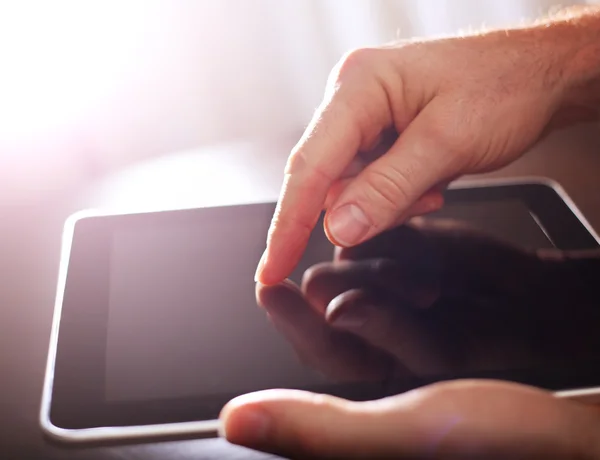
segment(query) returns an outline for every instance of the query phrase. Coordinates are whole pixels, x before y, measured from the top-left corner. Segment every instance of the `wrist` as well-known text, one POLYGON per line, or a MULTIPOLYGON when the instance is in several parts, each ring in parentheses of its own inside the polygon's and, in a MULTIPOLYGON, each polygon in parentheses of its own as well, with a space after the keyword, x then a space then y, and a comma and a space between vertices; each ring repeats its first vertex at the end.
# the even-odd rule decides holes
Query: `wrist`
POLYGON ((548 20, 539 22, 534 28, 541 35, 545 37, 544 42, 548 44, 547 52, 552 54, 556 64, 555 73, 559 75, 561 99, 562 106, 575 106, 595 108, 600 107, 600 7, 580 7, 563 10, 548 20))
POLYGON ((505 52, 512 57, 515 72, 525 68, 526 73, 552 102, 557 111, 564 108, 600 108, 600 6, 583 7, 566 9, 528 25, 485 33, 488 49, 505 47, 505 52))

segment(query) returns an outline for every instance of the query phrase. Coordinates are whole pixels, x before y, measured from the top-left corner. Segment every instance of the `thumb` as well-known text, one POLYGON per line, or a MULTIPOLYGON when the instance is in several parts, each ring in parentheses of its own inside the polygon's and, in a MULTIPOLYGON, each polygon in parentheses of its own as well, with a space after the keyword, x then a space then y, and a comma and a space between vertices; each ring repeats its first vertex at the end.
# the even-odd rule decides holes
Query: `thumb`
POLYGON ((327 395, 307 392, 299 390, 267 390, 241 396, 231 401, 221 412, 222 434, 229 442, 291 458, 380 458, 395 457, 398 453, 392 444, 405 444, 403 450, 414 449, 416 430, 409 425, 399 430, 396 422, 391 420, 387 412, 368 410, 367 406, 327 395), (395 431, 394 435, 390 436, 390 431, 395 431))
MULTIPOLYGON (((410 209, 428 192, 459 170, 459 161, 464 155, 453 155, 443 140, 444 135, 440 135, 441 129, 436 121, 439 117, 434 103, 425 108, 419 115, 399 137, 387 153, 369 165, 345 187, 343 191, 328 210, 325 220, 326 232, 331 241, 339 246, 348 247, 358 244, 393 226, 397 225, 414 213, 410 209)), ((420 210, 423 214, 437 209, 441 205, 440 198, 434 194, 430 204, 432 209, 420 210)))
POLYGON ((432 385, 397 396, 366 402, 353 402, 326 395, 320 395, 297 390, 268 390, 241 396, 231 401, 221 412, 223 435, 232 443, 288 457, 299 458, 483 458, 487 459, 540 458, 548 459, 592 458, 600 452, 600 444, 595 434, 600 424, 598 415, 595 411, 571 402, 558 399, 543 391, 512 383, 464 380, 432 385))

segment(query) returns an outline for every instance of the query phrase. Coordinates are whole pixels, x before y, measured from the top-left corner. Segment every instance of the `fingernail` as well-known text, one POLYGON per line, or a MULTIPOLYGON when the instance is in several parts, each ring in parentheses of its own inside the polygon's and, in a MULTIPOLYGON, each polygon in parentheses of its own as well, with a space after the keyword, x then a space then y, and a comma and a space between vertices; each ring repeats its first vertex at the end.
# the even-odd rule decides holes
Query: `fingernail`
POLYGON ((262 445, 267 441, 271 423, 267 414, 263 410, 246 408, 236 411, 232 414, 227 415, 220 425, 219 430, 219 436, 224 438, 233 443, 249 447, 262 445), (231 424, 235 428, 227 432, 225 427, 231 424), (235 420, 229 420, 232 416, 235 420))
POLYGON ((348 204, 336 209, 332 212, 327 221, 327 229, 330 236, 335 242, 343 246, 352 246, 361 242, 369 230, 371 226, 367 217, 363 211, 356 205, 352 204, 348 204))
POLYGON ((267 250, 265 248, 265 250, 262 255, 258 264, 254 277, 254 282, 258 282, 264 268, 266 257, 267 250))

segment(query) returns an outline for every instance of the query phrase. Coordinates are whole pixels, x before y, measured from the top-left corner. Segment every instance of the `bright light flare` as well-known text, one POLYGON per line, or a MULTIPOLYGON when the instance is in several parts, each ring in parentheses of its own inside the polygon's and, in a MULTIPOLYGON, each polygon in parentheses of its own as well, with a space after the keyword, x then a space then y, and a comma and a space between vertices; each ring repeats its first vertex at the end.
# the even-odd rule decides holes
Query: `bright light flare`
POLYGON ((150 26, 144 13, 149 11, 151 2, 106 0, 100 1, 57 0, 53 1, 0 0, 0 142, 8 143, 53 133, 72 126, 86 116, 91 108, 101 103, 134 68, 136 52, 142 47, 145 31, 150 26))

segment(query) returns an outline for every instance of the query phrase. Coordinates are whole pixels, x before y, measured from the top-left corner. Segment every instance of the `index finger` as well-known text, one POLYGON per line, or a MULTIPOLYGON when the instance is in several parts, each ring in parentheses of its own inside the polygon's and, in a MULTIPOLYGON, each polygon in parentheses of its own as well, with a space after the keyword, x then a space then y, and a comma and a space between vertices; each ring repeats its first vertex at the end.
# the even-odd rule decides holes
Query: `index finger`
POLYGON ((360 146, 361 134, 350 110, 346 110, 341 102, 330 102, 324 104, 316 113, 305 133, 291 154, 286 167, 283 185, 267 239, 267 248, 258 268, 256 278, 261 283, 267 285, 277 284, 290 274, 300 259, 325 203, 327 193, 333 182, 340 176, 356 154, 360 146))

